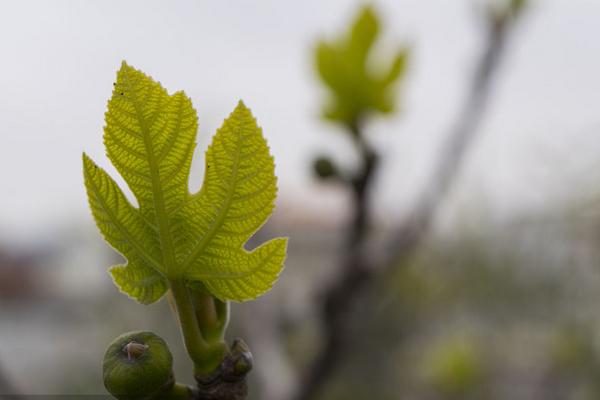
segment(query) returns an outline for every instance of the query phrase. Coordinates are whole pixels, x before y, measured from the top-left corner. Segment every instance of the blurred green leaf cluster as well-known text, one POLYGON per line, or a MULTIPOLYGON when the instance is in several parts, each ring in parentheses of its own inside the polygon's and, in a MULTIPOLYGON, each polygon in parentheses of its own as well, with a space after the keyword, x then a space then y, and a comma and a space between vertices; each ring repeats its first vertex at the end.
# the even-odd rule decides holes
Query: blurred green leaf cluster
POLYGON ((365 7, 359 14, 349 32, 337 40, 331 42, 321 41, 318 45, 316 52, 316 62, 319 75, 331 93, 330 99, 324 108, 324 116, 328 119, 353 127, 357 126, 364 117, 374 113, 391 113, 396 107, 393 87, 405 73, 408 55, 408 49, 401 48, 385 66, 372 65, 370 58, 371 52, 380 32, 380 22, 372 7, 365 7))
POLYGON ((430 354, 427 367, 429 370, 429 378, 434 386, 446 397, 453 398, 466 396, 482 383, 483 377, 483 367, 481 364, 480 355, 471 341, 454 339, 443 343, 430 354))

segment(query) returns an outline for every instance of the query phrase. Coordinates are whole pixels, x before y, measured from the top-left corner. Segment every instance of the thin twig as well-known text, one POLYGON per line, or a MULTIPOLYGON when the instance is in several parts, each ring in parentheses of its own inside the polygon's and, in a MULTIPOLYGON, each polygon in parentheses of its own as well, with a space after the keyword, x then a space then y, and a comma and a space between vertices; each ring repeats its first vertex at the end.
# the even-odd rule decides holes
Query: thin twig
MULTIPOLYGON (((385 268, 392 268, 399 263, 386 262, 384 267, 374 268, 364 256, 364 241, 368 219, 368 189, 377 166, 377 155, 362 139, 361 131, 357 130, 355 136, 361 150, 363 165, 362 172, 353 180, 354 218, 348 233, 345 252, 346 256, 342 266, 342 277, 325 293, 324 306, 320 313, 325 335, 323 349, 308 369, 308 374, 301 383, 295 400, 313 400, 340 365, 347 345, 347 319, 353 303, 371 280, 385 268)), ((487 43, 478 65, 467 99, 455 125, 448 136, 447 142, 440 155, 438 163, 410 219, 402 223, 391 241, 390 253, 394 261, 405 260, 410 257, 428 232, 440 206, 455 182, 465 155, 473 142, 490 96, 494 78, 504 52, 505 44, 513 19, 505 18, 491 24, 487 43)))
POLYGON ((390 252, 392 262, 386 263, 388 267, 393 267, 394 262, 398 263, 410 256, 419 245, 424 237, 428 233, 440 207, 453 186, 460 171, 461 166, 475 138, 487 105, 491 96, 492 87, 496 73, 504 52, 505 44, 512 20, 508 19, 497 20, 491 25, 488 35, 488 41, 476 70, 466 101, 459 115, 456 123, 448 136, 439 156, 437 164, 432 175, 409 218, 398 228, 394 238, 390 242, 390 252))
POLYGON ((349 182, 352 189, 352 193, 354 216, 346 238, 344 257, 342 261, 342 279, 337 282, 325 292, 321 317, 325 335, 323 348, 308 370, 308 374, 300 384, 297 400, 311 400, 320 388, 328 379, 339 363, 345 346, 342 341, 348 304, 351 299, 347 294, 358 292, 369 274, 364 252, 364 239, 368 230, 369 194, 369 189, 378 166, 378 156, 365 140, 359 124, 354 124, 350 128, 361 157, 362 165, 360 170, 349 182))
POLYGON ((1 365, 0 366, 0 399, 5 400, 9 400, 24 399, 24 397, 18 394, 17 390, 1 365))

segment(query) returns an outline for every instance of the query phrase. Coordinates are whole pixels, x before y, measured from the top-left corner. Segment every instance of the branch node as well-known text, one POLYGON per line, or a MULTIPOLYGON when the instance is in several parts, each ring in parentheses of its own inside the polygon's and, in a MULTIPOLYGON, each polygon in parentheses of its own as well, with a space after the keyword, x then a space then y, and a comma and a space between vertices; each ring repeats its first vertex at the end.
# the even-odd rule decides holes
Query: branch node
POLYGON ((253 357, 246 343, 241 339, 236 339, 233 343, 230 352, 226 354, 220 366, 212 373, 208 375, 196 375, 195 379, 197 383, 199 398, 205 400, 242 400, 246 398, 248 393, 246 377, 251 370, 253 365, 253 357))

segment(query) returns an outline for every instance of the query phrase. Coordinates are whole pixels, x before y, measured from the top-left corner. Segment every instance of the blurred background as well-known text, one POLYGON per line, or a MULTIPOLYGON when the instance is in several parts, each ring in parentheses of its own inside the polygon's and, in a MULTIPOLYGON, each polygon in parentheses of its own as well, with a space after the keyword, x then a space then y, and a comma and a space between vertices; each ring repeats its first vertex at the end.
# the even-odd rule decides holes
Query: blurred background
POLYGON ((169 91, 186 90, 199 114, 198 142, 189 189, 198 190, 203 177, 203 154, 215 130, 241 98, 250 107, 264 131, 277 164, 280 190, 274 215, 253 241, 254 245, 278 234, 291 237, 287 266, 274 290, 254 302, 234 305, 229 338, 243 337, 253 351, 256 367, 252 374, 250 399, 274 400, 345 399, 600 399, 600 316, 595 309, 600 297, 600 135, 600 2, 593 0, 446 0, 212 1, 0 1, 0 394, 102 394, 101 363, 106 345, 123 331, 151 329, 166 339, 174 353, 178 380, 191 383, 192 377, 174 317, 164 299, 151 307, 139 305, 117 291, 106 269, 121 258, 102 241, 89 212, 82 179, 81 154, 84 150, 126 187, 105 156, 102 140, 103 117, 117 69, 123 60, 158 79, 169 91), (380 72, 400 59, 397 74, 385 85, 385 105, 360 102, 352 84, 377 85, 380 72), (366 45, 369 57, 343 58, 356 41, 370 34, 358 27, 367 12, 378 30, 377 41, 366 45), (356 118, 324 117, 333 100, 355 103, 356 118), (326 72, 318 55, 323 47, 343 49, 336 67, 326 72), (356 185, 368 169, 368 185, 356 185), (366 66, 353 76, 353 62, 366 66), (341 91, 336 79, 347 79, 341 91))

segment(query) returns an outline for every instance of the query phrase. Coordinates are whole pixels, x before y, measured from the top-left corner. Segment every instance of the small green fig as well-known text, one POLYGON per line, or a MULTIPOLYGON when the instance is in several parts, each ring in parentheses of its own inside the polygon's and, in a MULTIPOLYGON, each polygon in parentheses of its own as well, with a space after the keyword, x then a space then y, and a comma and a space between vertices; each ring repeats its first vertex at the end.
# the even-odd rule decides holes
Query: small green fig
POLYGON ((116 338, 108 347, 105 354, 103 364, 103 378, 106 389, 119 400, 134 400, 151 399, 166 391, 174 384, 174 380, 172 371, 173 359, 166 342, 154 333, 146 331, 136 331, 126 333, 116 338))

